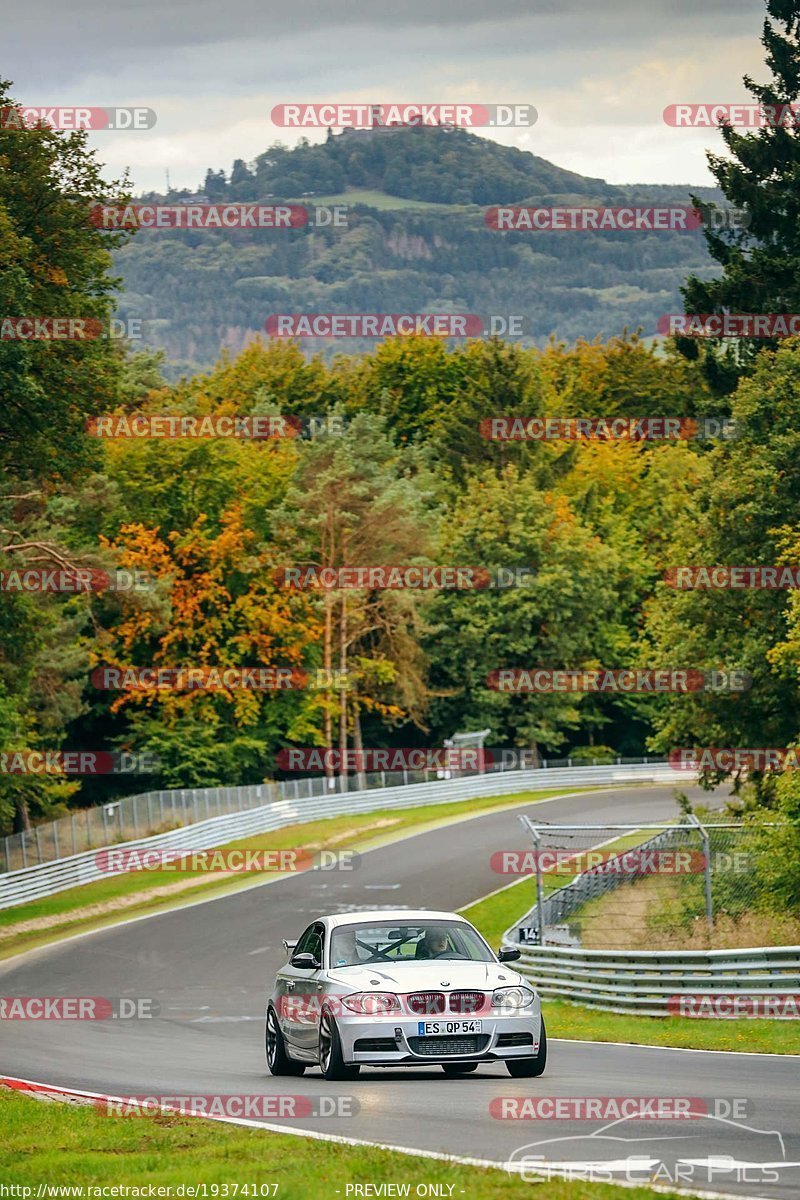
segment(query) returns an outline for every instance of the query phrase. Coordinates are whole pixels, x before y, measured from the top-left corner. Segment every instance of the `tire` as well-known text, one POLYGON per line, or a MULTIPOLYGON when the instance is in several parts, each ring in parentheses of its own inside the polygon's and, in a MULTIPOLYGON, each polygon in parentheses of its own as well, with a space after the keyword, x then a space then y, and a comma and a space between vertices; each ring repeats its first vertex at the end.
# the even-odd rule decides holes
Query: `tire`
POLYGON ((537 1077, 542 1075, 545 1070, 547 1055, 547 1039, 544 1018, 542 1017, 541 1024, 539 1048, 536 1056, 529 1058, 506 1059, 506 1064, 509 1074, 513 1077, 537 1077))
POLYGON ((360 1065, 349 1065, 344 1063, 340 1037, 334 1018, 328 1011, 323 1011, 320 1019, 319 1040, 319 1063, 322 1074, 325 1079, 335 1081, 354 1079, 359 1075, 360 1065))
POLYGON ((442 1065, 444 1073, 449 1076, 455 1076, 476 1071, 479 1063, 448 1063, 442 1065))
POLYGON ((305 1070, 305 1065, 292 1060, 288 1055, 283 1035, 274 1010, 271 1005, 267 1011, 266 1032, 265 1038, 267 1063, 270 1073, 275 1076, 302 1076, 305 1070))

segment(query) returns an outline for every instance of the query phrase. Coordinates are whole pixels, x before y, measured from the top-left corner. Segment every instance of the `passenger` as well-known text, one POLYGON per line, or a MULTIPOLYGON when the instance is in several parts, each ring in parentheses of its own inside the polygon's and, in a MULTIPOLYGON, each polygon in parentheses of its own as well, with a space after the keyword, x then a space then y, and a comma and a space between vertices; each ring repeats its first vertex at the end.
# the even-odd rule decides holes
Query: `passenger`
POLYGON ((336 967, 358 965, 366 960, 369 956, 368 952, 358 945, 356 930, 345 928, 334 932, 332 960, 332 965, 336 967))

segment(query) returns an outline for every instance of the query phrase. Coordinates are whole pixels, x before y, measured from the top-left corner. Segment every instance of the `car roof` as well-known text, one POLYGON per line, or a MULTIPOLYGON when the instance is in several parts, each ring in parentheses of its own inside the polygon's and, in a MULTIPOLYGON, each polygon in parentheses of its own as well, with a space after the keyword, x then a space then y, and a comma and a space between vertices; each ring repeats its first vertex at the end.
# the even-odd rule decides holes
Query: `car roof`
POLYGON ((375 909, 328 915, 319 918, 329 929, 356 924, 395 922, 416 924, 423 921, 440 920, 454 921, 469 924, 464 918, 453 912, 421 909, 375 909))

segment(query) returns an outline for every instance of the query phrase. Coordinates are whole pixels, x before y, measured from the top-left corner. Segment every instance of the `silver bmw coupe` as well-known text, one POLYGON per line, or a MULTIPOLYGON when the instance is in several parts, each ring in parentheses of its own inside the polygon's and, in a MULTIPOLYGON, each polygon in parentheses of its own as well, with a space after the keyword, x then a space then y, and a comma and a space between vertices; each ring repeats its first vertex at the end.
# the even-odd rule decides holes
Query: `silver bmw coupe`
POLYGON ((441 1065, 447 1075, 474 1071, 480 1063, 502 1060, 513 1077, 541 1076, 546 1064, 546 1034, 538 997, 528 981, 507 966, 521 954, 517 949, 502 949, 496 955, 473 926, 455 913, 405 909, 381 910, 322 916, 310 924, 297 941, 284 941, 288 961, 278 972, 266 1014, 266 1056, 272 1075, 301 1075, 307 1067, 318 1065, 327 1080, 354 1079, 362 1065, 376 1067, 441 1065))

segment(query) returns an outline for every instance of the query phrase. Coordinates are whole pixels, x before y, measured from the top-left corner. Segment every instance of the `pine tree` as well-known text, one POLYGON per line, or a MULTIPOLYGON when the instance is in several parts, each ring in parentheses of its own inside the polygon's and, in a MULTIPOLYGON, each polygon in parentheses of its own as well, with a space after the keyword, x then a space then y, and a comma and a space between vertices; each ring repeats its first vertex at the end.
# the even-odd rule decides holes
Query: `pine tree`
MULTIPOLYGON (((708 281, 691 275, 682 290, 687 314, 736 313, 792 313, 800 311, 800 98, 800 2, 796 0, 767 0, 768 17, 764 23, 762 41, 773 80, 763 86, 744 76, 745 86, 762 108, 773 107, 784 115, 753 132, 738 132, 730 124, 720 126, 728 156, 708 152, 708 164, 727 200, 750 217, 747 230, 715 229, 712 222, 706 225, 705 237, 712 258, 724 268, 721 276, 708 281)), ((749 369, 760 349, 776 344, 759 338, 732 344, 709 340, 706 344, 705 365, 710 382, 723 393, 734 390, 738 376, 749 369)), ((680 338, 677 345, 689 359, 700 354, 696 340, 680 338)), ((720 211, 691 197, 696 208, 720 211)))

